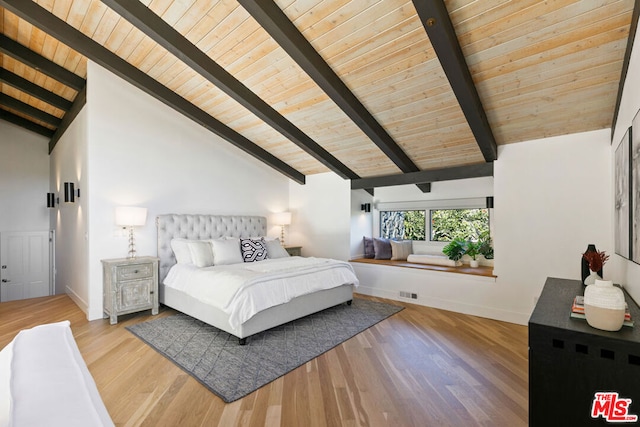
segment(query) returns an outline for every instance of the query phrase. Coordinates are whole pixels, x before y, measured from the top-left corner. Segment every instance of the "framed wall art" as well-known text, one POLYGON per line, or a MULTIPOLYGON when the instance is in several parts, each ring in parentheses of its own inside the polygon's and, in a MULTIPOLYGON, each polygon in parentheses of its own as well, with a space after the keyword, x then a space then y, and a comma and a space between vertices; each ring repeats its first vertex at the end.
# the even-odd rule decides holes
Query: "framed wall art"
POLYGON ((614 191, 615 239, 615 253, 631 260, 632 245, 631 244, 632 239, 631 226, 631 176, 632 174, 630 170, 631 164, 630 158, 631 154, 630 140, 631 128, 629 128, 622 139, 615 151, 614 176, 615 187, 614 191))
POLYGON ((640 264, 640 111, 638 111, 635 116, 632 122, 632 126, 629 131, 630 132, 631 148, 630 158, 631 162, 631 218, 630 222, 631 230, 631 253, 633 261, 640 264))

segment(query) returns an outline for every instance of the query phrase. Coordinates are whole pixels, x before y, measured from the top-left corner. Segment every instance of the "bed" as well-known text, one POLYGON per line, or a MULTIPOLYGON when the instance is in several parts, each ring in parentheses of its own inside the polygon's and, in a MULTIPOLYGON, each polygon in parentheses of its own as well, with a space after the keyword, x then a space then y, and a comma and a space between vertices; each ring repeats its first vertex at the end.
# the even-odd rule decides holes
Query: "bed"
POLYGON ((0 352, 0 427, 11 426, 87 427, 110 426, 114 425, 100 396, 94 381, 82 357, 72 334, 69 320, 57 323, 47 324, 23 330, 0 352))
MULTIPOLYGON (((165 283, 179 268, 173 269, 178 263, 174 249, 176 241, 183 240, 194 242, 218 241, 227 238, 251 238, 256 239, 266 235, 267 222, 265 217, 257 216, 234 216, 179 214, 159 215, 156 220, 157 228, 159 267, 159 302, 165 305, 227 332, 237 337, 240 344, 245 344, 247 337, 291 321, 342 303, 351 303, 353 296, 353 287, 359 283, 349 263, 332 260, 327 261, 345 265, 334 267, 332 275, 342 276, 341 282, 332 284, 327 288, 286 298, 280 303, 270 302, 267 308, 262 307, 248 318, 239 318, 232 312, 195 295, 188 288, 165 283)), ((244 264, 253 265, 254 271, 266 268, 276 269, 278 265, 288 260, 267 260, 244 264)), ((187 274, 199 274, 191 266, 184 269, 188 282, 194 278, 187 274)), ((297 257, 291 257, 292 264, 303 264, 307 262, 297 257)), ((289 268, 286 275, 290 280, 296 280, 289 268)), ((311 259, 310 263, 324 263, 324 259, 311 259)), ((308 279, 310 273, 307 266, 302 269, 308 279)), ((215 265, 206 269, 216 269, 215 265)), ((229 265, 228 270, 236 268, 229 265)), ((253 275, 252 271, 244 274, 253 275)))

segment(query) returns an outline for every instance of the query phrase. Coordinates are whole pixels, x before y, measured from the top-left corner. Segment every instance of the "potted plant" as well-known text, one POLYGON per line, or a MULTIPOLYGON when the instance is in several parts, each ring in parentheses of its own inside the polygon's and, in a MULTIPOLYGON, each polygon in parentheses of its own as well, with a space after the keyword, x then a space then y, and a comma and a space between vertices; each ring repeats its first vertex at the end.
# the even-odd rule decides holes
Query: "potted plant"
POLYGON ((481 253, 479 252, 480 246, 480 242, 466 241, 465 244, 465 254, 471 257, 470 266, 475 268, 479 266, 479 262, 476 257, 481 253))
POLYGON ((465 253, 465 243, 463 240, 455 239, 446 245, 443 249, 443 253, 450 259, 454 261, 459 261, 465 253))
POLYGON ((587 261, 590 272, 590 275, 585 278, 584 283, 586 285, 594 284, 596 279, 602 279, 598 273, 603 267, 609 258, 605 251, 596 251, 588 251, 582 254, 583 258, 587 261))
POLYGON ((492 260, 494 257, 494 250, 492 246, 492 242, 488 230, 480 235, 479 244, 480 245, 479 252, 486 260, 492 260))

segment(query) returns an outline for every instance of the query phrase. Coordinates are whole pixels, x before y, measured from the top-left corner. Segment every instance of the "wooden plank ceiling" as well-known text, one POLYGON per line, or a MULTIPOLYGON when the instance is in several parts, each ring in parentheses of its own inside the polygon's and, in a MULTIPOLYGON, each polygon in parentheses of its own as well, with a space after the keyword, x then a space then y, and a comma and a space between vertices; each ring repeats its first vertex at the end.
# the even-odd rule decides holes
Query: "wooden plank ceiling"
POLYGON ((634 32, 634 0, 545 1, 533 0, 445 0, 443 9, 449 20, 466 65, 440 55, 435 36, 429 37, 430 26, 441 30, 442 17, 429 22, 421 14, 432 0, 274 0, 144 0, 140 2, 115 0, 0 0, 0 117, 57 140, 64 129, 64 116, 78 110, 84 101, 82 86, 68 81, 15 53, 14 43, 29 50, 34 56, 74 74, 82 83, 87 77, 87 59, 94 60, 95 47, 60 43, 54 30, 41 30, 41 19, 22 9, 21 2, 55 17, 70 30, 78 32, 108 54, 117 56, 182 98, 193 111, 203 112, 222 127, 226 140, 252 146, 250 153, 267 153, 299 174, 284 172, 301 183, 306 175, 332 170, 349 179, 414 174, 419 171, 459 170, 495 160, 484 151, 461 95, 477 91, 478 104, 474 112, 488 121, 486 136, 497 145, 611 127, 630 32, 634 32), (267 23, 269 12, 257 12, 257 4, 267 4, 289 21, 273 28, 291 27, 292 48, 267 23), (471 90, 448 80, 450 66, 470 76, 471 90), (293 50, 311 48, 310 65, 305 65, 293 50), (334 85, 334 94, 313 72, 324 73, 334 85), (150 14, 152 19, 136 21, 136 13, 150 14), (222 74, 209 75, 217 65, 222 74), (183 38, 176 45, 171 33, 183 38))

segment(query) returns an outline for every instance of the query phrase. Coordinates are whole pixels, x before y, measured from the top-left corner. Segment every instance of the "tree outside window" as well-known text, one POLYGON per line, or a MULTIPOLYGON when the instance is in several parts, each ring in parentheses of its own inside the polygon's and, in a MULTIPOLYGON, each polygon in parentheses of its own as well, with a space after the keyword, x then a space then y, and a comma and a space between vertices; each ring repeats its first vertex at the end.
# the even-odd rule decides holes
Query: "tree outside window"
MULTIPOLYGON (((488 235, 489 227, 489 213, 487 209, 437 209, 429 211, 430 217, 429 237, 431 241, 448 242, 456 239, 478 241, 480 236, 488 235)), ((427 233, 426 210, 405 210, 401 211, 380 211, 380 237, 391 239, 426 240, 427 233)))
POLYGON ((480 236, 487 235, 489 231, 489 216, 488 209, 442 209, 438 210, 431 210, 431 241, 449 242, 453 240, 478 241, 480 236))

